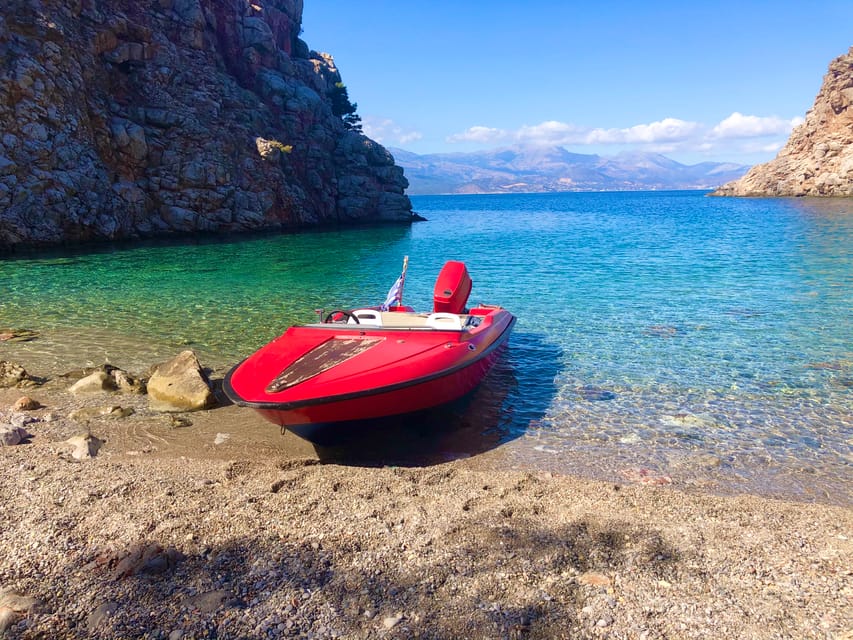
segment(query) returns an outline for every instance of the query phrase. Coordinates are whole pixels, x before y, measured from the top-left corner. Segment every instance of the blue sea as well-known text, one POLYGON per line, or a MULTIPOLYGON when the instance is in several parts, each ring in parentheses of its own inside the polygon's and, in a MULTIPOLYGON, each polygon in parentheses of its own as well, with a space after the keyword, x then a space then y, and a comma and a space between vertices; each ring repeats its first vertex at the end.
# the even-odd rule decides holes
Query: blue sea
POLYGON ((622 482, 668 483, 710 492, 759 494, 853 505, 853 200, 711 198, 702 192, 624 192, 505 195, 415 196, 411 201, 427 221, 404 227, 380 227, 107 246, 11 256, 0 260, 0 326, 38 330, 42 338, 25 344, 0 343, 0 358, 34 362, 48 371, 105 362, 137 372, 186 348, 194 349, 204 363, 220 373, 283 331, 289 324, 314 320, 315 310, 379 304, 399 273, 404 255, 410 258, 404 301, 417 308, 430 308, 434 279, 446 259, 465 260, 474 282, 471 302, 500 303, 519 318, 505 356, 477 393, 453 415, 455 430, 435 427, 443 457, 480 456, 489 464, 576 474, 622 482))

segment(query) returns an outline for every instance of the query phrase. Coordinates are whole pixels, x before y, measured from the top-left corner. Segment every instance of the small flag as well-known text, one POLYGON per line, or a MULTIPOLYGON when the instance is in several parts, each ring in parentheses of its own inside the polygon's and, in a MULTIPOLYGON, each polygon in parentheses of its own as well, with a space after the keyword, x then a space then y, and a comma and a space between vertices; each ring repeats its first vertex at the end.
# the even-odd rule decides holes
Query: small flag
POLYGON ((402 305, 403 290, 408 262, 408 256, 405 256, 401 275, 397 279, 388 292, 385 302, 380 307, 380 311, 388 311, 391 307, 402 305))
POLYGON ((380 308, 381 311, 388 311, 390 307, 400 305, 402 301, 403 278, 401 275, 394 283, 389 291, 385 301, 380 308))

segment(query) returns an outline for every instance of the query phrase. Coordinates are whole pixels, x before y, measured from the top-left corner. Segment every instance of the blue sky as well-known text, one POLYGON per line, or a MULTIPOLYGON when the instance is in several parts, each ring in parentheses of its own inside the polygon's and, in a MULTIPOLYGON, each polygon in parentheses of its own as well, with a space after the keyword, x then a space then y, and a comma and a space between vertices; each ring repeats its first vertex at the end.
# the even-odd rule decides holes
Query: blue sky
POLYGON ((497 0, 305 0, 302 37, 311 49, 331 53, 362 119, 365 133, 384 145, 424 153, 480 150, 522 143, 563 145, 572 152, 611 155, 625 151, 657 151, 682 162, 727 161, 752 164, 773 158, 813 103, 830 61, 853 47, 853 0, 800 1, 628 2, 619 1, 497 0))

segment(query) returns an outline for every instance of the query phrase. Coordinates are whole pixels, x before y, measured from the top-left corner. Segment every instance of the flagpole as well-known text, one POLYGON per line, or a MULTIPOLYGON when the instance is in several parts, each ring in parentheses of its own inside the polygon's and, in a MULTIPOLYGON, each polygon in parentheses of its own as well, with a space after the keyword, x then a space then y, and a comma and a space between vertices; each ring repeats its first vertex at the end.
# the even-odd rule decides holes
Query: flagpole
POLYGON ((402 306, 403 296, 403 291, 405 283, 405 278, 409 259, 408 255, 404 256, 402 271, 401 276, 401 284, 399 298, 399 305, 402 306))

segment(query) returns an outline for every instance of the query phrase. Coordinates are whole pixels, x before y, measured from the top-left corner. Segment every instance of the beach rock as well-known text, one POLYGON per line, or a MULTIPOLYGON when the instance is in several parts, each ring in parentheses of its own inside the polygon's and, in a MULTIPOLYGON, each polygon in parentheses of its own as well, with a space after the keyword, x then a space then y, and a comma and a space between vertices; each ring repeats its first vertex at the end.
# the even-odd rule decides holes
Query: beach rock
POLYGON ((384 617, 382 621, 382 625, 385 630, 389 630, 393 628, 399 624, 404 618, 403 612, 399 612, 393 615, 384 617))
POLYGON ((114 380, 116 386, 118 390, 124 393, 135 394, 144 394, 146 391, 146 384, 144 380, 136 378, 124 370, 118 369, 113 369, 110 373, 114 380))
POLYGON ((185 557, 181 552, 171 547, 165 548, 158 543, 148 542, 141 542, 133 545, 118 554, 112 576, 116 580, 139 574, 161 574, 176 567, 185 557))
POLYGON ((149 399, 152 408, 161 411, 189 411, 207 408, 214 403, 214 395, 207 376, 193 351, 187 349, 171 360, 158 365, 147 384, 149 399))
POLYGON ((82 407, 69 413, 68 417, 73 420, 79 422, 84 422, 91 419, 102 417, 116 419, 126 417, 134 413, 133 408, 126 408, 119 406, 105 406, 103 407, 82 407))
POLYGON ((28 374, 24 368, 16 363, 5 361, 0 361, 0 388, 7 388, 16 386, 20 383, 28 378, 28 374))
POLYGON ((86 619, 86 625, 89 631, 93 632, 103 625, 105 625, 108 621, 119 609, 119 603, 108 601, 99 605, 86 619))
POLYGON ((621 474, 628 481, 643 485, 665 485, 672 484, 673 480, 669 475, 662 474, 647 468, 635 468, 623 470, 621 474))
POLYGON ((10 607, 0 606, 0 634, 4 634, 17 620, 18 616, 10 607))
POLYGON ((6 606, 17 612, 24 613, 34 613, 40 611, 43 606, 42 602, 35 598, 25 595, 13 590, 2 590, 0 593, 0 606, 6 606))
POLYGON ((612 579, 603 574, 595 572, 587 572, 577 577, 579 583, 590 586, 607 587, 612 584, 612 579))
POLYGON ((832 61, 811 109, 806 114, 804 122, 793 130, 786 144, 772 161, 754 166, 740 179, 723 185, 711 195, 724 196, 853 196, 853 46, 848 52, 832 61))
POLYGON ((21 427, 8 424, 0 424, 0 445, 5 446, 13 446, 19 444, 31 436, 28 432, 21 427))
POLYGON ((24 411, 37 410, 43 406, 37 401, 27 396, 21 396, 12 406, 13 409, 17 411, 24 411))
POLYGON ((73 384, 69 389, 70 392, 76 394, 86 394, 108 392, 117 390, 115 379, 110 375, 104 371, 97 371, 87 376, 82 378, 73 384))
POLYGON ((216 590, 188 597, 185 601, 187 605, 206 613, 211 613, 222 607, 236 606, 238 602, 237 598, 230 592, 226 590, 216 590))
POLYGON ((38 599, 24 595, 16 591, 9 589, 0 589, 0 632, 4 631, 13 624, 18 615, 38 613, 42 611, 43 607, 43 603, 38 599))
POLYGON ((96 456, 101 448, 105 444, 105 440, 100 439, 90 433, 82 433, 67 439, 66 443, 74 447, 70 455, 77 460, 83 460, 92 458, 96 456))

